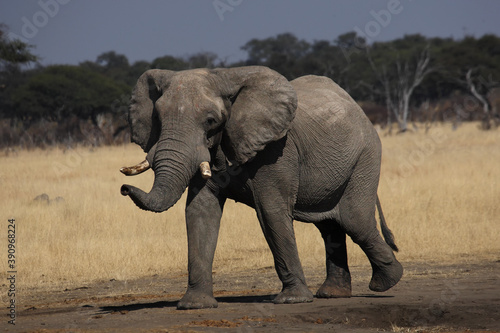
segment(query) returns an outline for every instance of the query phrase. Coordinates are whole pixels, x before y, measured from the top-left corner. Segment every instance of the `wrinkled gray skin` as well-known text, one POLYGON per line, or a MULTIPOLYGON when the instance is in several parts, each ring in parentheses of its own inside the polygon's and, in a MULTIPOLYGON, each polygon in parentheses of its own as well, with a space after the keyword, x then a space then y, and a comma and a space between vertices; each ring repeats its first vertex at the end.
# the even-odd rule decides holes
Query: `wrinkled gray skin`
POLYGON ((212 288, 212 265, 224 203, 227 197, 255 208, 262 229, 274 257, 275 267, 283 286, 274 303, 312 302, 313 295, 307 287, 297 250, 292 220, 314 223, 320 231, 325 243, 327 276, 324 283, 317 292, 317 297, 351 297, 351 278, 347 264, 346 233, 363 249, 371 263, 373 272, 370 288, 375 291, 384 291, 396 285, 404 271, 392 252, 397 249, 383 218, 381 225, 386 242, 376 228, 375 208, 378 203, 377 192, 381 158, 381 146, 377 133, 361 109, 343 89, 326 77, 306 76, 289 82, 281 75, 265 67, 242 67, 229 69, 200 69, 176 72, 164 70, 149 70, 140 77, 133 93, 129 117, 133 141, 143 148, 155 174, 154 185, 148 194, 130 185, 122 185, 121 194, 129 196, 140 208, 156 212, 165 211, 177 202, 189 185, 186 212, 189 280, 187 292, 177 305, 179 309, 217 307, 212 288), (213 178, 204 181, 197 167, 204 161, 210 161, 213 178))

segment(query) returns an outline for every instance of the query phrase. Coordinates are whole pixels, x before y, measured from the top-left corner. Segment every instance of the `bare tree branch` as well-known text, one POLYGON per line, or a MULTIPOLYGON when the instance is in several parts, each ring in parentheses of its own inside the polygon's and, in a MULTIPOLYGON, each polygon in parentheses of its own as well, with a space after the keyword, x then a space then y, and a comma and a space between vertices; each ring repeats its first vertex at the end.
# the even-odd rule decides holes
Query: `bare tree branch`
POLYGON ((483 105, 483 112, 486 114, 490 113, 489 112, 489 103, 485 97, 480 94, 477 90, 475 85, 472 80, 472 75, 473 69, 469 69, 466 74, 466 81, 468 88, 473 96, 480 101, 483 105))
MULTIPOLYGON (((466 80, 465 82, 468 89, 475 98, 482 104, 483 108, 483 116, 482 127, 487 130, 492 128, 492 119, 495 117, 492 114, 491 106, 487 96, 489 92, 495 85, 495 83, 490 84, 481 77, 479 79, 480 83, 485 87, 486 93, 482 94, 478 91, 477 87, 473 80, 472 76, 474 69, 472 68, 467 71, 465 76, 466 80)), ((493 122, 493 125, 498 125, 498 123, 493 122)))
POLYGON ((387 109, 389 114, 392 112, 396 118, 401 132, 406 131, 409 112, 410 99, 414 91, 422 82, 427 75, 435 70, 429 66, 431 57, 428 44, 425 49, 421 52, 413 70, 409 60, 403 63, 398 52, 395 67, 396 79, 394 83, 390 80, 386 66, 382 66, 382 70, 377 68, 370 54, 369 48, 367 48, 367 58, 374 73, 380 83, 383 87, 387 109))

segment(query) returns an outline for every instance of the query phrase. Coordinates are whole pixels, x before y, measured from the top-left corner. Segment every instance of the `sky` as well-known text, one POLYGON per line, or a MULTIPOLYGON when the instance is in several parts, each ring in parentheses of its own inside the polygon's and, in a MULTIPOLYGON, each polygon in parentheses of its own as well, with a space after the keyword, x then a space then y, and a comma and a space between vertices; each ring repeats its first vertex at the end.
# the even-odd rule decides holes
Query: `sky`
POLYGON ((261 39, 288 32, 308 41, 323 40, 333 41, 341 34, 355 30, 369 41, 388 41, 410 34, 419 33, 428 37, 449 37, 460 39, 467 35, 478 37, 488 33, 500 35, 500 0, 327 0, 100 0, 0 0, 0 22, 9 26, 9 37, 20 39, 35 46, 32 52, 40 56, 43 65, 62 64, 76 64, 88 60, 95 61, 100 54, 111 51, 126 55, 131 63, 141 60, 151 61, 158 57, 166 55, 185 57, 198 52, 213 52, 228 63, 246 59, 246 54, 240 47, 253 38, 261 39))

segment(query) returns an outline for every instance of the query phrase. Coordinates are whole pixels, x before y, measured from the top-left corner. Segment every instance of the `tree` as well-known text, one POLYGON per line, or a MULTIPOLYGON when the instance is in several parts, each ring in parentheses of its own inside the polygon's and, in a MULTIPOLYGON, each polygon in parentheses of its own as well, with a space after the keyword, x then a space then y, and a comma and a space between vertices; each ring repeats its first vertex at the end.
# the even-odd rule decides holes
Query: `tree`
POLYGON ((177 71, 180 70, 184 70, 189 68, 189 64, 182 59, 167 55, 166 56, 155 58, 151 64, 151 68, 158 69, 165 69, 177 71))
POLYGON ((9 40, 6 34, 7 26, 0 24, 0 118, 7 117, 12 111, 13 106, 10 97, 13 90, 23 82, 25 75, 21 69, 20 65, 38 61, 38 57, 31 52, 32 46, 17 40, 9 40))
MULTIPOLYGON (((446 49, 446 54, 442 57, 447 66, 447 76, 451 86, 457 91, 467 95, 471 96, 472 100, 481 105, 482 119, 482 125, 484 129, 489 129, 495 127, 499 121, 498 114, 490 100, 490 95, 493 89, 500 86, 500 38, 493 35, 485 35, 478 39, 470 36, 466 37, 462 40, 449 44, 446 49)), ((474 111, 471 105, 464 105, 458 109, 463 113, 457 113, 457 117, 461 118, 474 111)))
POLYGON ((80 67, 86 68, 104 75, 116 81, 130 85, 136 82, 130 82, 130 67, 129 62, 126 56, 122 54, 118 54, 114 51, 108 51, 110 52, 105 52, 99 55, 94 62, 90 61, 86 61, 80 64, 80 67))
POLYGON ((486 80, 484 77, 479 75, 475 76, 474 73, 478 71, 474 69, 469 69, 465 75, 465 83, 472 96, 481 103, 483 112, 482 121, 482 129, 488 130, 493 127, 497 126, 500 119, 498 119, 498 114, 494 114, 488 95, 492 88, 500 86, 499 82, 493 81, 490 72, 490 80, 486 80))
MULTIPOLYGON (((388 110, 388 121, 390 122, 392 112, 397 120, 400 132, 404 132, 408 130, 408 121, 410 109, 410 101, 415 90, 423 81, 425 77, 435 70, 429 66, 431 58, 428 44, 421 50, 416 49, 412 44, 409 48, 406 39, 419 39, 422 43, 422 39, 418 36, 410 36, 401 41, 396 41, 395 45, 402 49, 394 50, 392 59, 388 57, 382 58, 379 56, 377 65, 372 57, 370 48, 367 49, 367 59, 378 81, 382 86, 382 91, 379 93, 384 97, 387 110, 388 110)), ((378 45, 374 45, 375 50, 378 45)))
POLYGON ((217 66, 215 62, 216 61, 218 57, 215 53, 209 52, 203 52, 195 54, 194 54, 188 57, 187 61, 189 68, 193 69, 196 68, 213 68, 217 66))
POLYGON ((76 66, 56 65, 42 69, 32 76, 22 85, 15 90, 12 97, 16 111, 12 116, 22 120, 27 124, 40 119, 62 121, 70 116, 75 115, 82 119, 90 119, 95 122, 98 114, 106 112, 114 112, 113 105, 121 96, 130 94, 129 87, 88 69, 76 66))
POLYGON ((102 54, 97 57, 96 62, 97 64, 106 69, 110 69, 117 68, 126 69, 130 66, 128 60, 126 56, 121 54, 118 54, 114 51, 110 51, 102 54))
POLYGON ((129 67, 128 74, 127 84, 132 87, 136 84, 137 80, 146 70, 150 69, 152 65, 149 62, 145 61, 136 61, 129 67))
POLYGON ((8 40, 6 33, 7 28, 4 24, 0 24, 0 63, 2 67, 3 67, 9 64, 13 65, 16 64, 25 64, 30 62, 34 62, 38 60, 37 56, 31 53, 32 45, 29 45, 19 40, 8 40))
POLYGON ((304 40, 300 40, 291 33, 285 33, 262 40, 257 39, 253 39, 246 43, 241 49, 248 53, 248 58, 245 65, 260 65, 267 66, 277 71, 289 79, 293 79, 304 74, 301 70, 300 66, 297 66, 302 58, 310 51, 310 44, 304 40))
POLYGON ((350 90, 349 77, 351 66, 346 60, 340 48, 336 45, 332 44, 328 41, 324 40, 320 40, 313 43, 309 52, 301 59, 297 60, 298 71, 301 75, 308 74, 312 74, 330 77, 341 86, 348 91, 350 90))

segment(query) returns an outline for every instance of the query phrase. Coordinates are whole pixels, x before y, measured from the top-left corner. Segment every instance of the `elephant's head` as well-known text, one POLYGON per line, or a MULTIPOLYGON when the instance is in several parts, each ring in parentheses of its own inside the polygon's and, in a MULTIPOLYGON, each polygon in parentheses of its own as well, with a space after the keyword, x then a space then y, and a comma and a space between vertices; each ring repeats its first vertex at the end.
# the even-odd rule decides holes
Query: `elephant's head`
POLYGON ((126 184, 121 187, 121 195, 129 196, 140 208, 157 212, 165 211, 177 202, 193 177, 200 170, 204 178, 210 177, 209 163, 213 154, 220 146, 229 160, 244 164, 251 159, 270 142, 282 138, 286 133, 294 117, 297 104, 296 94, 289 82, 281 75, 265 67, 243 67, 227 69, 199 69, 176 72, 165 70, 149 70, 140 77, 134 89, 129 112, 129 122, 131 127, 132 141, 140 145, 147 154, 146 161, 134 167, 121 169, 127 175, 137 174, 151 167, 156 175, 151 192, 146 193, 135 187, 126 184))

